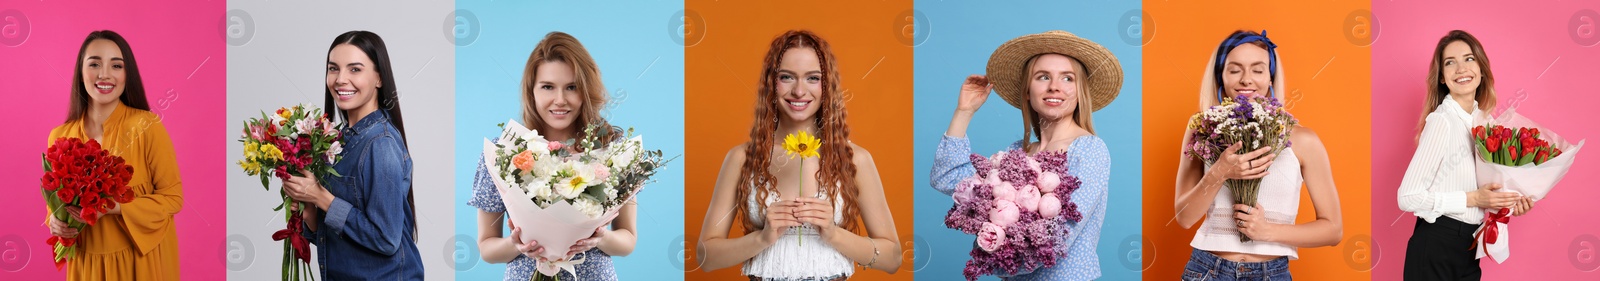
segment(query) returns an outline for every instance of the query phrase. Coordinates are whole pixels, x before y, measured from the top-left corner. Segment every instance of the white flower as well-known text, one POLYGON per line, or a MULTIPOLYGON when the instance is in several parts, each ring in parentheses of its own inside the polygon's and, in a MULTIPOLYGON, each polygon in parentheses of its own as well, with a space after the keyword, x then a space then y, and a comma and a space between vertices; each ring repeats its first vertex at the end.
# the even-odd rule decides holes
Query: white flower
POLYGON ((637 152, 633 149, 621 149, 623 150, 612 154, 610 158, 607 162, 609 163, 609 167, 614 168, 624 168, 632 166, 637 152))
POLYGON ((594 174, 592 169, 588 169, 587 166, 575 161, 567 161, 562 163, 557 171, 570 176, 559 178, 555 186, 555 192, 562 197, 566 199, 573 199, 579 196, 587 187, 596 183, 594 174))
POLYGON ((336 158, 342 151, 342 144, 338 141, 334 141, 330 146, 325 155, 327 159, 328 163, 332 163, 336 162, 336 158))
POLYGON ((316 120, 309 118, 302 118, 304 119, 297 120, 294 125, 295 134, 310 133, 314 133, 319 131, 316 128, 316 120))
POLYGON ((586 215, 590 218, 598 218, 603 214, 604 210, 599 201, 589 196, 584 196, 572 201, 573 207, 586 215))
POLYGON ((606 200, 615 200, 619 195, 617 189, 612 185, 607 185, 602 189, 602 193, 606 196, 606 200))
POLYGON ((528 191, 524 194, 530 199, 532 199, 536 202, 543 200, 550 201, 553 196, 553 191, 549 185, 547 180, 534 179, 534 180, 524 187, 528 191))

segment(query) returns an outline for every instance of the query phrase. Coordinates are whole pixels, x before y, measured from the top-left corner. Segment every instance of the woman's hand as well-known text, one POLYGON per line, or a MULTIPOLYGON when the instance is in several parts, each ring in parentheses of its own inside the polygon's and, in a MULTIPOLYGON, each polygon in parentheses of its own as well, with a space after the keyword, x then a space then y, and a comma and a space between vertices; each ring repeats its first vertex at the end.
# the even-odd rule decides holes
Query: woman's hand
POLYGON ((802 225, 796 213, 797 205, 798 201, 790 200, 784 200, 772 204, 767 207, 766 211, 764 227, 761 231, 761 237, 763 244, 770 245, 778 240, 788 228, 802 225))
POLYGON ((111 214, 120 214, 120 204, 116 203, 112 203, 115 204, 113 208, 105 211, 86 221, 81 216, 82 208, 77 206, 66 206, 64 210, 70 218, 81 223, 89 224, 90 222, 98 220, 101 217, 111 214))
POLYGON ((49 216, 48 227, 52 235, 55 236, 65 238, 76 238, 79 234, 79 230, 74 228, 68 227, 66 222, 57 219, 53 216, 49 216))
POLYGON ((974 113, 981 107, 988 97, 993 88, 993 84, 983 75, 970 75, 963 84, 959 96, 959 100, 957 108, 957 112, 968 113, 974 113))
POLYGON ((972 118, 988 97, 990 92, 993 88, 993 84, 989 82, 985 76, 979 75, 971 75, 965 81, 960 92, 957 108, 945 135, 952 137, 965 137, 966 131, 972 118))
POLYGON ((512 223, 510 226, 512 230, 511 234, 509 238, 514 244, 517 250, 524 256, 537 259, 544 251, 544 247, 540 246, 536 241, 527 241, 525 242, 521 240, 521 229, 512 223))
POLYGON ((1534 202, 1530 197, 1523 196, 1521 199, 1516 201, 1517 202, 1512 209, 1513 209, 1513 216, 1521 216, 1525 214, 1533 208, 1534 202))
POLYGON ((1498 192, 1503 186, 1497 183, 1491 183, 1480 186, 1480 188, 1474 191, 1466 192, 1468 204, 1470 206, 1486 209, 1492 209, 1496 210, 1504 208, 1510 208, 1523 198, 1520 194, 1509 192, 1498 192))
POLYGON ((834 207, 832 202, 812 197, 802 197, 796 199, 797 206, 794 212, 795 216, 801 223, 818 226, 821 237, 823 241, 832 241, 831 237, 835 232, 831 230, 839 227, 833 222, 834 214, 834 207))
POLYGON ((1237 228, 1241 234, 1255 241, 1274 241, 1276 231, 1279 225, 1265 220, 1264 211, 1259 204, 1252 206, 1241 204, 1234 204, 1234 217, 1237 228))
POLYGON ((287 195, 296 201, 308 203, 315 205, 318 209, 326 210, 332 202, 332 196, 317 180, 312 174, 306 171, 302 171, 301 175, 291 175, 288 179, 283 181, 283 189, 287 195))
POLYGON ((611 231, 604 226, 596 228, 591 237, 578 240, 574 245, 570 247, 567 256, 570 257, 580 253, 586 252, 597 247, 598 247, 604 236, 611 231))
POLYGON ((1265 147, 1243 154, 1235 154, 1241 147, 1241 143, 1237 142, 1228 147, 1211 166, 1210 172, 1227 179, 1257 179, 1268 175, 1267 169, 1272 165, 1276 158, 1274 154, 1268 154, 1271 148, 1265 147))

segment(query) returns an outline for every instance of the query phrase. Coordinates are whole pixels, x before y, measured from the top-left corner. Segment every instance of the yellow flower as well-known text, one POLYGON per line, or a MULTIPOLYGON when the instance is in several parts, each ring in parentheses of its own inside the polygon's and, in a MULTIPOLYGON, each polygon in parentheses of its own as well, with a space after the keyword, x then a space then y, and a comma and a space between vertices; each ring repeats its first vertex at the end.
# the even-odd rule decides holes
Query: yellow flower
POLYGON ((279 116, 285 119, 287 119, 291 117, 293 113, 294 112, 286 108, 280 108, 277 112, 279 116))
POLYGON ((790 134, 785 137, 783 145, 787 155, 792 158, 798 156, 803 158, 818 157, 818 149, 820 146, 820 140, 801 130, 798 134, 790 134))
POLYGON ((244 149, 244 156, 246 160, 253 160, 259 157, 260 154, 259 151, 260 144, 256 142, 245 142, 244 149))
POLYGON ((282 151, 278 149, 275 145, 271 144, 263 144, 260 148, 262 154, 264 158, 279 161, 284 160, 282 151))
POLYGON ((261 167, 260 163, 255 162, 251 161, 240 161, 239 164, 244 170, 248 174, 255 175, 260 173, 261 167))

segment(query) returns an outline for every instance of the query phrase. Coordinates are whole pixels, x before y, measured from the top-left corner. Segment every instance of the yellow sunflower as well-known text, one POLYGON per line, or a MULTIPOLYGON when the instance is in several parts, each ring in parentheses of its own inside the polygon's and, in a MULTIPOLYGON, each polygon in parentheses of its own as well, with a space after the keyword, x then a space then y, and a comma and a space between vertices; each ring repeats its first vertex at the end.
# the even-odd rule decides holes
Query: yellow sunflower
POLYGON ((783 144, 787 156, 793 157, 798 156, 803 158, 818 157, 818 149, 820 146, 820 140, 804 131, 801 131, 796 134, 790 134, 785 137, 783 144))

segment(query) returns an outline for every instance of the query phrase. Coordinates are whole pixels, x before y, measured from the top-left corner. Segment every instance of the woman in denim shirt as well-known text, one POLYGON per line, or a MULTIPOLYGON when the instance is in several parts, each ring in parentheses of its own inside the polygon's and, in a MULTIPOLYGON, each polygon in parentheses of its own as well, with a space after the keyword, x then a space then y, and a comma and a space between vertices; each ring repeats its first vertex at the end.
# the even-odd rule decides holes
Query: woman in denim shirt
POLYGON ((336 37, 328 55, 325 105, 327 109, 337 105, 346 125, 342 129, 344 145, 343 160, 333 165, 339 175, 315 179, 308 173, 284 181, 284 189, 291 198, 317 206, 313 212, 302 212, 306 225, 304 235, 318 247, 319 273, 326 280, 423 280, 423 268, 415 242, 416 231, 415 210, 412 195, 412 165, 408 150, 391 66, 384 43, 378 35, 365 31, 351 31, 336 37))

